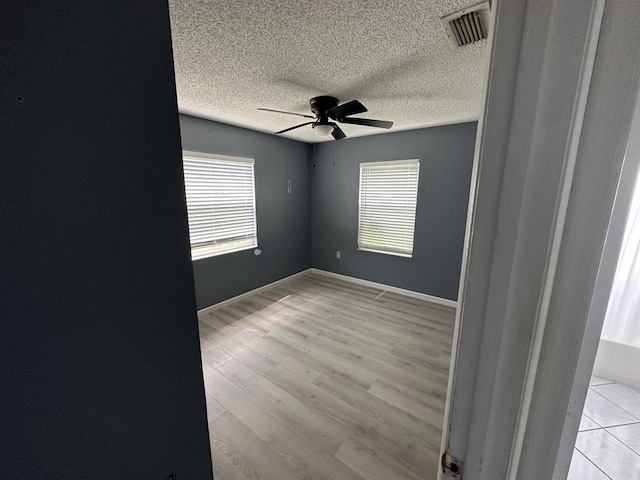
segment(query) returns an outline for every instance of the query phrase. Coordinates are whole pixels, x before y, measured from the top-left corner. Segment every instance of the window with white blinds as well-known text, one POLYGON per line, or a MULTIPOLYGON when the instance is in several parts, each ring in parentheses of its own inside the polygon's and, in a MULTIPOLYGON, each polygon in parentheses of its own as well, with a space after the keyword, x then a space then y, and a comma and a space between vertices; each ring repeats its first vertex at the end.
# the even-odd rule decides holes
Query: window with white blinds
POLYGON ((419 174, 419 159, 407 160, 360 163, 359 211, 358 249, 411 257, 413 252, 413 246, 419 174))
POLYGON ((254 159, 249 159, 188 152, 183 152, 184 174, 192 260, 257 247, 257 242, 254 171, 254 159))

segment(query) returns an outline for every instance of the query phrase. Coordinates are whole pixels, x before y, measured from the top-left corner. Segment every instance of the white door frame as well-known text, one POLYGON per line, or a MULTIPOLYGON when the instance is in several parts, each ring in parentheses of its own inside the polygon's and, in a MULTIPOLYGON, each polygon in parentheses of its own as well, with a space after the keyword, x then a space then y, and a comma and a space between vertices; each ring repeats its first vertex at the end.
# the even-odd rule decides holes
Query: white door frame
MULTIPOLYGON (((612 283, 603 270, 598 276, 640 80, 640 2, 633 0, 506 0, 492 2, 494 25, 485 107, 479 126, 458 310, 445 427, 445 446, 450 453, 464 461, 463 479, 564 479, 570 459, 571 435, 574 441, 578 424, 564 426, 570 401, 582 405, 589 380, 575 374, 582 351, 581 365, 594 363, 595 353, 581 350, 590 313, 597 316, 592 304, 596 287, 605 292, 612 283)), ((608 248, 614 252, 622 236, 609 230, 608 248)))
POLYGON ((553 480, 565 480, 582 414, 585 399, 591 376, 610 295, 611 287, 615 274, 626 225, 640 167, 640 94, 636 102, 627 148, 624 157, 621 176, 616 195, 614 205, 590 306, 577 365, 566 418, 564 423, 553 480))

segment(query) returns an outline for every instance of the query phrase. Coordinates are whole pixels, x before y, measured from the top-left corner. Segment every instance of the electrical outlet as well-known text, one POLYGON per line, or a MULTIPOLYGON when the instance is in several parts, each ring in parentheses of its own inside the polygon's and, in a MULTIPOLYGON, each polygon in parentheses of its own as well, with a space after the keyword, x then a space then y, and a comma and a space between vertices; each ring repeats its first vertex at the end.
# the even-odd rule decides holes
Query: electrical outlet
POLYGON ((336 258, 339 259, 341 258, 341 253, 340 251, 336 251, 336 258))

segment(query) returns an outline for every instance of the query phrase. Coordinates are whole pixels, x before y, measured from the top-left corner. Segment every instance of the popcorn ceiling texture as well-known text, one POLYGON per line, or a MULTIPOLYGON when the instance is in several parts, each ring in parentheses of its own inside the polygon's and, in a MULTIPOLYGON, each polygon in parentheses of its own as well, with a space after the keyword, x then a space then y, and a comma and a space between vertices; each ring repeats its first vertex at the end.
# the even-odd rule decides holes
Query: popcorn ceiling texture
MULTIPOLYGON (((179 109, 183 113, 268 132, 274 132, 309 120, 301 117, 258 111, 257 106, 310 114, 308 99, 318 95, 334 95, 342 102, 359 99, 370 111, 355 116, 395 121, 391 130, 341 124, 341 128, 350 137, 478 119, 488 52, 486 41, 460 48, 452 45, 440 20, 442 16, 475 4, 479 0, 343 0, 339 1, 275 0, 169 0, 179 109)), ((308 143, 328 139, 314 135, 311 125, 290 132, 285 135, 308 143)))

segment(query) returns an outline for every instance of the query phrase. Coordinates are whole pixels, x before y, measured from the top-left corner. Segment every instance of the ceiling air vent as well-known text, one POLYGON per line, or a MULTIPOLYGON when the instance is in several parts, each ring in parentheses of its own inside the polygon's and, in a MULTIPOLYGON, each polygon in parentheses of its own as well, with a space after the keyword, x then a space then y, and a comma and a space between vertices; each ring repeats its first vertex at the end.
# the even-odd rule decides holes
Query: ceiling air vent
POLYGON ((447 34, 454 45, 461 47, 486 39, 488 34, 490 19, 490 7, 489 2, 484 2, 479 4, 446 16, 441 19, 447 31, 447 34))

